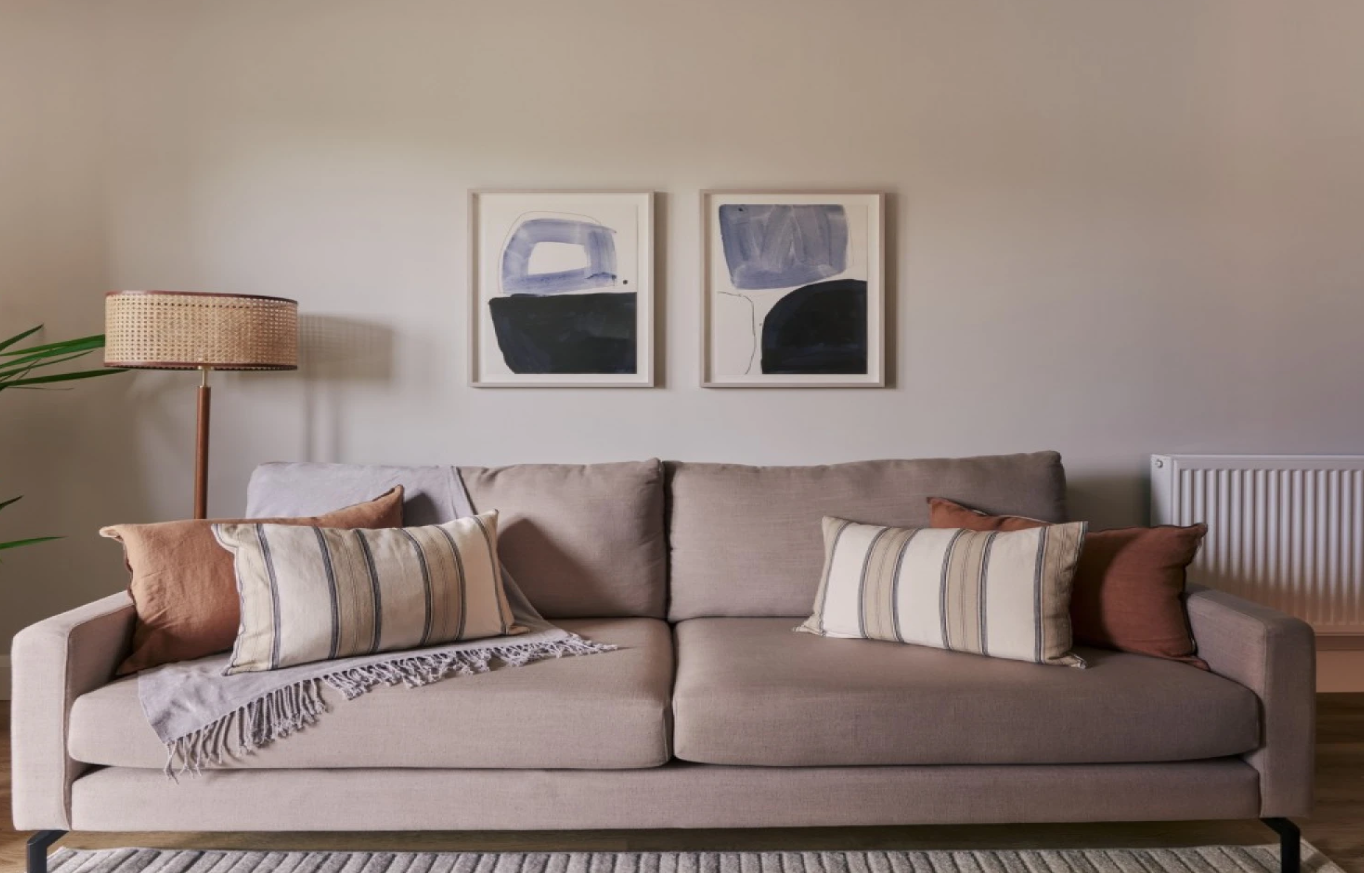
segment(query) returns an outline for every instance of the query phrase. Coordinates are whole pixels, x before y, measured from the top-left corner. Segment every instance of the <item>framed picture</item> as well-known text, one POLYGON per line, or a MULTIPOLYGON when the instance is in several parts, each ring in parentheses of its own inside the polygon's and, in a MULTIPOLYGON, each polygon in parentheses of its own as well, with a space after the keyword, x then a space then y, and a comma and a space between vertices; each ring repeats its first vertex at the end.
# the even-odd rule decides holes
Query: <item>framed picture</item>
POLYGON ((649 192, 582 192, 474 191, 470 199, 471 255, 470 382, 479 387, 538 387, 653 386, 653 195, 649 192))
POLYGON ((884 197, 878 192, 765 192, 707 191, 702 193, 703 285, 703 386, 717 387, 884 387, 884 197))

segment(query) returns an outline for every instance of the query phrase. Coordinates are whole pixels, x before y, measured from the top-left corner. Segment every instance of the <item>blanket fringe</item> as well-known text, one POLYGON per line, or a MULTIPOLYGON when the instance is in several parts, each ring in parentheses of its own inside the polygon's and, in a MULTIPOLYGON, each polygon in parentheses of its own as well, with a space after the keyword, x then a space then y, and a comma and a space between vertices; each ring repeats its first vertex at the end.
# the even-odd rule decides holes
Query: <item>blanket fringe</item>
POLYGON ((401 655, 389 661, 344 669, 277 689, 196 731, 166 743, 168 756, 164 771, 172 779, 185 773, 198 774, 209 765, 221 765, 226 759, 251 754, 262 747, 304 729, 329 710, 320 692, 323 681, 350 701, 381 685, 390 686, 400 684, 413 688, 431 684, 453 675, 460 676, 487 672, 494 658, 514 667, 549 658, 594 654, 618 649, 616 645, 593 642, 571 633, 562 638, 532 643, 504 643, 481 648, 435 654, 401 655))
POLYGON ((453 675, 461 676, 487 672, 491 661, 496 659, 514 667, 549 658, 592 654, 617 649, 614 645, 592 642, 571 633, 563 638, 532 643, 509 643, 453 652, 402 656, 390 661, 345 669, 319 678, 350 701, 380 685, 404 685, 411 688, 427 685, 453 675))
POLYGON ((273 691, 243 706, 205 727, 167 743, 168 757, 164 772, 172 778, 187 772, 197 774, 208 765, 221 765, 227 757, 249 754, 277 739, 282 739, 314 723, 328 708, 321 696, 320 679, 312 678, 273 691))

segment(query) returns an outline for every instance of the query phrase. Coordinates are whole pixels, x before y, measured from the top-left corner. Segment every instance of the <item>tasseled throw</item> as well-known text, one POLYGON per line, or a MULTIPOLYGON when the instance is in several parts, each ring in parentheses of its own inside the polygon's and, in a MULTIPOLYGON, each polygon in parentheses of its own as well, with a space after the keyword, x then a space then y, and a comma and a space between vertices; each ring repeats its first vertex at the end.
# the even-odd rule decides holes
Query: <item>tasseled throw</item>
POLYGON ((168 757, 164 772, 172 778, 185 773, 199 774, 206 766, 221 765, 229 758, 240 757, 313 724, 328 708, 321 695, 321 681, 351 700, 379 686, 401 684, 414 689, 449 677, 487 672, 493 659, 515 668, 539 660, 615 650, 617 646, 593 642, 571 634, 565 638, 532 643, 509 642, 481 648, 435 654, 397 655, 394 659, 358 667, 347 668, 280 688, 255 700, 204 727, 167 743, 168 757))

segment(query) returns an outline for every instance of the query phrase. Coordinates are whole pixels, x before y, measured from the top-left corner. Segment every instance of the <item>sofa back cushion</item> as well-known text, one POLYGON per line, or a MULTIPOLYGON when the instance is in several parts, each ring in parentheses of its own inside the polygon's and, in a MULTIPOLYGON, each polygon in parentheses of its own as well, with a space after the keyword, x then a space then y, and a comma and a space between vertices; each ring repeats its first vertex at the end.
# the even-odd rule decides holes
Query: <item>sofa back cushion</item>
POLYGON ((927 527, 929 522, 928 497, 941 495, 978 507, 1010 507, 1006 512, 1056 522, 1065 521, 1065 482, 1059 454, 1052 452, 954 459, 869 461, 822 466, 769 467, 677 462, 669 462, 671 600, 667 617, 673 621, 709 616, 807 616, 812 608, 823 562, 822 520, 825 515, 896 527, 927 527))
POLYGON ((582 465, 517 465, 494 468, 459 468, 475 511, 499 510, 500 558, 527 596, 546 617, 665 617, 667 590, 667 554, 664 521, 663 469, 660 460, 582 465))
POLYGON ((663 518, 663 471, 659 460, 582 465, 518 465, 491 468, 413 467, 304 463, 264 464, 253 473, 248 490, 248 517, 309 513, 297 510, 317 506, 329 508, 348 504, 348 494, 359 493, 371 498, 374 486, 404 484, 407 496, 403 514, 407 525, 439 524, 455 517, 451 493, 456 468, 476 512, 499 510, 500 558, 520 588, 541 613, 550 618, 589 617, 664 617, 666 599, 666 551, 663 518))

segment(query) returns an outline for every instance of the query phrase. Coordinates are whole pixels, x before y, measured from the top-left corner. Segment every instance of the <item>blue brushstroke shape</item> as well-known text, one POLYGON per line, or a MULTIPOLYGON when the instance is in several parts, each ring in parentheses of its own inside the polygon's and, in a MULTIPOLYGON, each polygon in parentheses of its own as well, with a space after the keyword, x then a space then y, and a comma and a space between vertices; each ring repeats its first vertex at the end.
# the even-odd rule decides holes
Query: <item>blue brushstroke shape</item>
POLYGON ((762 350, 761 369, 764 374, 867 374, 868 368, 867 282, 859 280, 831 280, 801 287, 783 296, 765 318, 762 329, 761 346, 762 350))
POLYGON ((838 275, 847 269, 848 236, 847 217, 843 207, 835 204, 800 205, 725 204, 719 207, 719 221, 724 253, 733 286, 741 290, 768 290, 809 284, 838 275))
POLYGON ((502 288, 504 293, 544 295, 565 293, 614 286, 617 279, 615 246, 612 229, 597 223, 567 219, 539 218, 527 220, 517 227, 505 246, 502 259, 502 288), (560 243, 581 246, 586 254, 587 266, 580 269, 547 273, 530 273, 529 268, 530 255, 538 243, 560 243))

